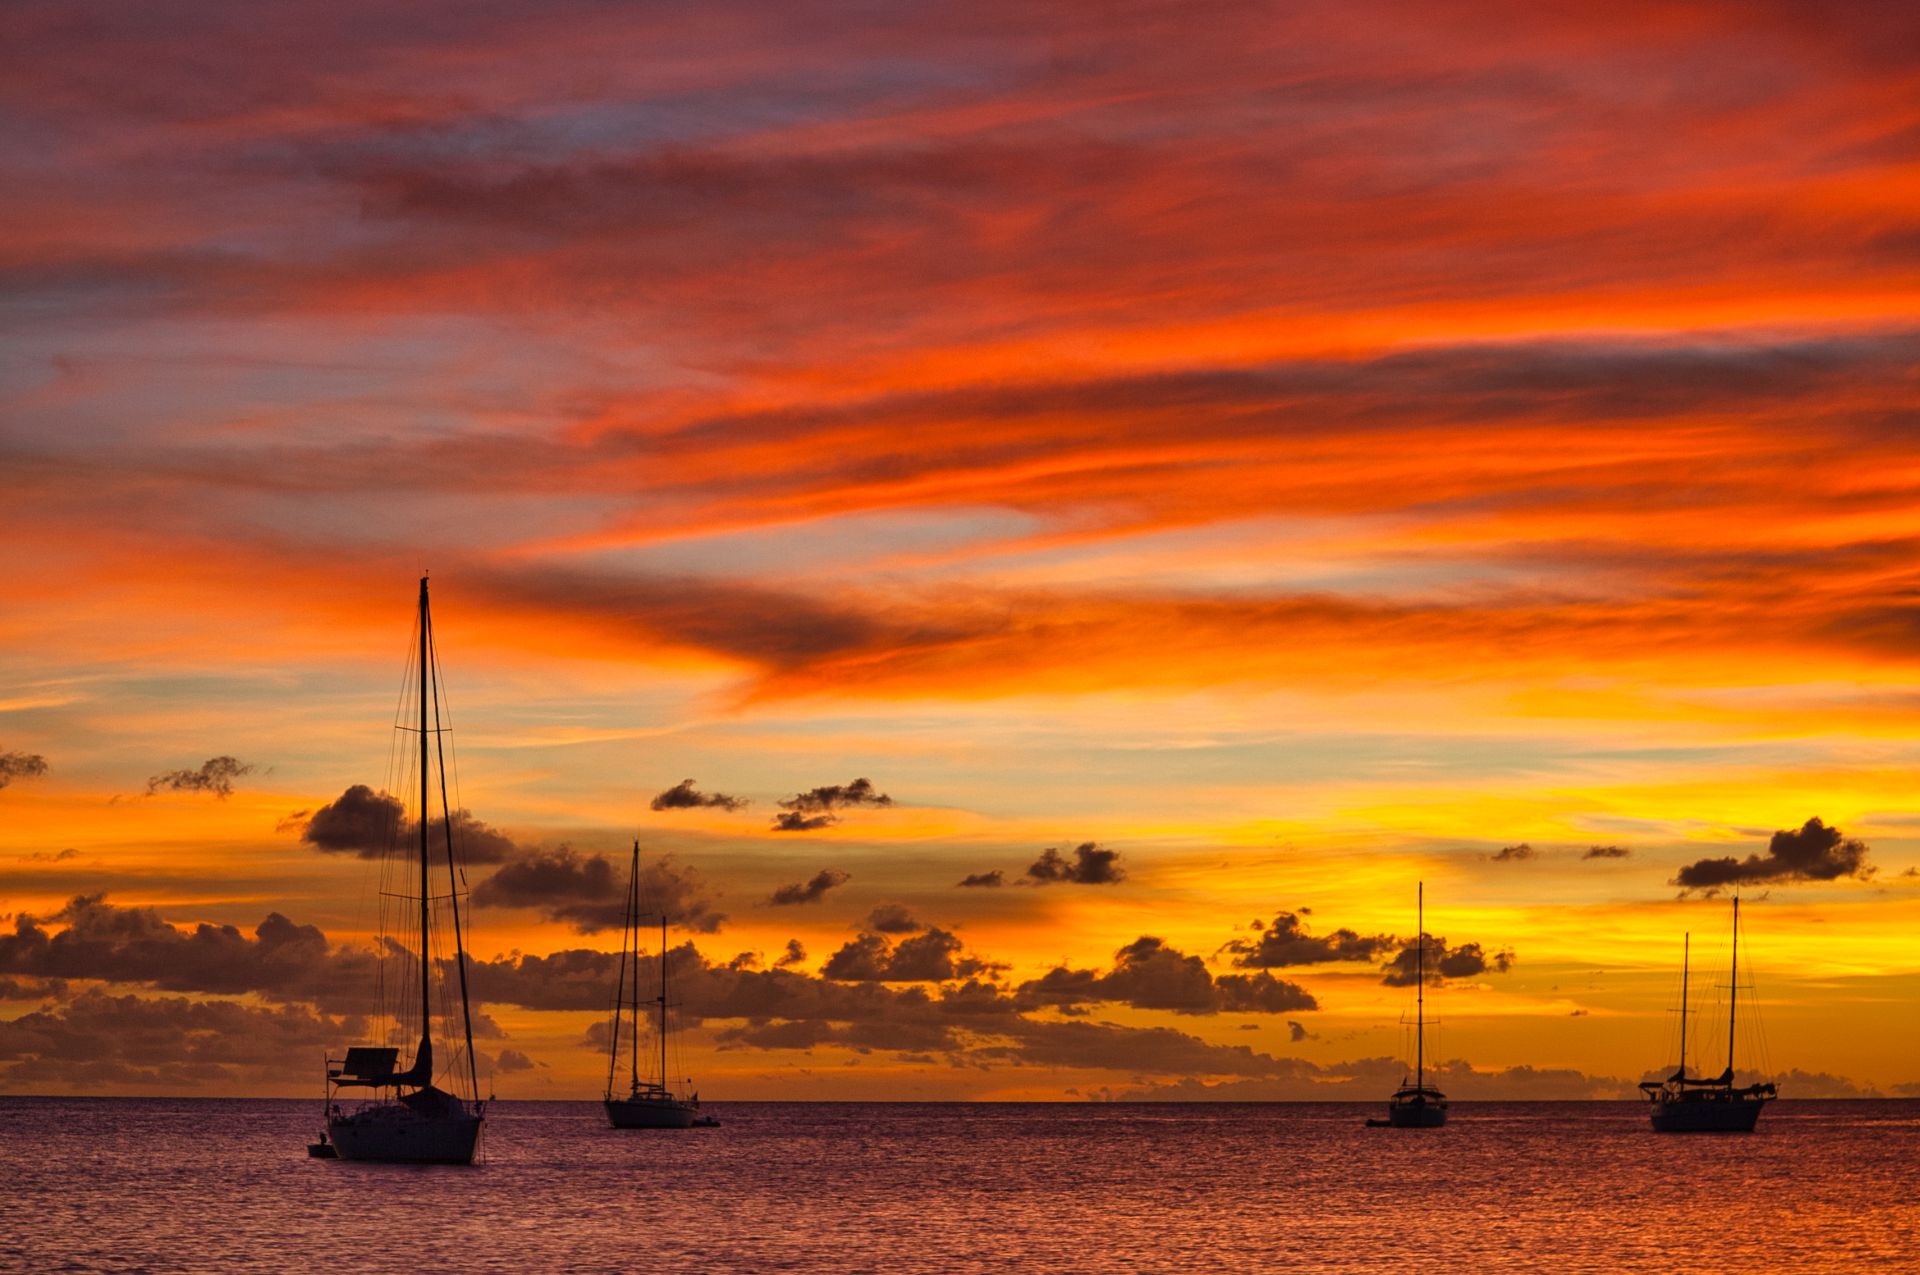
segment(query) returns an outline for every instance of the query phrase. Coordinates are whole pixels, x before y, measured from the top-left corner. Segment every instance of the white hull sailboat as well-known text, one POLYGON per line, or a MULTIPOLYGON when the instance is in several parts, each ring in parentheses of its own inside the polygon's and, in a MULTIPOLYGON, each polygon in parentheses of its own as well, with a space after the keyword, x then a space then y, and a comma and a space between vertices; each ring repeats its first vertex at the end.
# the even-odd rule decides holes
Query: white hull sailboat
POLYGON ((1420 882, 1417 897, 1416 1051, 1416 1065, 1412 1079, 1403 1079, 1403 1084, 1391 1095, 1386 1121, 1370 1119, 1366 1123, 1371 1127, 1416 1128, 1437 1128, 1445 1125, 1448 1117, 1448 1101, 1441 1091, 1424 1083, 1424 885, 1420 882))
POLYGON ((391 1103, 369 1104, 356 1111, 329 1119, 327 1134, 338 1158, 345 1160, 464 1165, 473 1163, 485 1119, 475 1103, 472 1110, 446 1092, 430 1088, 413 1092, 391 1103))
POLYGON ((607 1098, 605 1105, 610 1123, 614 1128, 679 1129, 693 1128, 701 1120, 698 1108, 669 1094, 637 1092, 623 1098, 607 1098))
POLYGON ((609 1070, 604 1105, 611 1127, 625 1129, 682 1129, 717 1126, 717 1119, 701 1114, 697 1095, 681 1097, 668 1086, 668 1002, 667 921, 661 914, 658 995, 652 999, 657 1009, 657 1074, 643 1078, 640 1069, 640 949, 639 845, 635 840, 623 928, 623 945, 609 1046, 609 1070), (614 1083, 625 1029, 629 1065, 629 1092, 617 1096, 614 1083))
MULTIPOLYGON (((328 1060, 325 1133, 308 1150, 314 1157, 397 1163, 472 1164, 480 1144, 486 1105, 479 1099, 467 985, 453 819, 448 804, 438 679, 432 642, 427 579, 421 578, 418 605, 418 726, 399 728, 418 733, 419 825, 417 896, 403 901, 418 904, 418 1014, 419 1041, 413 1062, 405 1071, 397 1070, 398 1045, 349 1047, 344 1060, 328 1060), (436 1084, 432 1004, 434 962, 431 864, 430 774, 435 756, 440 760, 441 799, 448 892, 462 1035, 449 1049, 445 1079, 450 1086, 466 1080, 466 1098, 436 1084), (355 1104, 344 1099, 343 1090, 368 1090, 370 1097, 355 1104)), ((451 1041, 455 1027, 449 1010, 442 1022, 451 1041)))
POLYGON ((1690 934, 1683 939, 1683 967, 1680 1021, 1680 1061, 1674 1073, 1663 1080, 1641 1082, 1639 1087, 1650 1101, 1650 1121, 1656 1132, 1752 1132, 1766 1103, 1777 1097, 1776 1087, 1771 1081, 1734 1086, 1734 1056, 1738 977, 1739 898, 1733 899, 1733 932, 1729 999, 1727 1067, 1718 1077, 1688 1077, 1686 1071, 1687 1002, 1690 949, 1690 934))

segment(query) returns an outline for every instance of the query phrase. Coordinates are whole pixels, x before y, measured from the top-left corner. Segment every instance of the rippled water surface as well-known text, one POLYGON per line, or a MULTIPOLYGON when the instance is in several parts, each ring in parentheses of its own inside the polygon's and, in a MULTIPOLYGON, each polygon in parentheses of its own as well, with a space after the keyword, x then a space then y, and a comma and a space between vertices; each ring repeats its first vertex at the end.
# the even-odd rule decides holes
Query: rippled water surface
POLYGON ((610 1131, 593 1103, 498 1103, 491 1112, 483 1165, 468 1169, 383 1166, 307 1160, 316 1104, 274 1101, 0 1099, 0 1270, 128 1270, 888 1272, 1397 1271, 1711 1272, 1920 1269, 1920 1103, 1781 1101, 1751 1137, 1661 1137, 1630 1104, 1461 1104, 1443 1131, 1366 1130, 1367 1108, 1345 1105, 972 1105, 708 1104, 724 1127, 697 1131, 610 1131))

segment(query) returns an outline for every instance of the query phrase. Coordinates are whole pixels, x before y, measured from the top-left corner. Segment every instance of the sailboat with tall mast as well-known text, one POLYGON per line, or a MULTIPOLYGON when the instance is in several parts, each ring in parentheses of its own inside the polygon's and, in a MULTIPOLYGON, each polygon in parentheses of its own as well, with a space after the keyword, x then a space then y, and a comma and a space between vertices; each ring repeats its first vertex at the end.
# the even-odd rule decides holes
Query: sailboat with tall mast
POLYGON ((1417 887, 1416 996, 1415 1069, 1411 1079, 1403 1077, 1403 1083, 1390 1098, 1387 1120, 1368 1120, 1369 1126, 1403 1128, 1437 1128, 1445 1125, 1448 1115, 1448 1101, 1440 1090, 1424 1082, 1424 882, 1417 887))
POLYGON ((685 1098, 671 1089, 668 1080, 668 983, 667 916, 661 912, 658 996, 651 998, 657 1012, 656 1042, 658 1071, 642 1076, 640 1026, 641 1017, 640 942, 641 915, 639 845, 635 839, 623 927, 623 943, 609 1044, 608 1076, 604 1105, 610 1124, 616 1128, 652 1128, 679 1129, 717 1125, 717 1120, 701 1114, 697 1095, 685 1098), (615 1081, 622 1051, 623 1031, 629 1068, 629 1091, 623 1096, 616 1096, 615 1081))
POLYGON ((1690 956, 1690 934, 1683 937, 1683 969, 1681 998, 1679 1062, 1674 1073, 1662 1080, 1641 1081, 1639 1087, 1650 1101, 1650 1117, 1653 1128, 1660 1132, 1752 1132, 1765 1104, 1778 1096, 1773 1082, 1758 1082, 1736 1087, 1734 1081, 1738 976, 1739 900, 1737 894, 1733 901, 1732 945, 1728 1011, 1728 1048, 1726 1069, 1717 1077, 1689 1077, 1686 1073, 1687 1004, 1690 956))
MULTIPOLYGON (((471 1164, 479 1145, 485 1117, 485 1102, 479 1099, 460 907, 460 883, 453 818, 449 809, 440 679, 433 641, 427 577, 421 577, 418 599, 418 725, 395 728, 418 735, 418 862, 417 899, 400 896, 405 905, 417 902, 418 949, 407 952, 403 942, 389 938, 385 950, 418 958, 417 1021, 409 990, 392 1019, 400 1039, 416 1024, 420 1035, 412 1065, 398 1071, 399 1045, 349 1047, 343 1060, 328 1059, 326 1074, 326 1126, 321 1141, 308 1148, 317 1157, 364 1161, 471 1164), (445 864, 459 1007, 458 1038, 450 1006, 443 1005, 441 1024, 448 1039, 445 1066, 436 1071, 433 1032, 434 973, 446 963, 435 959, 432 872, 435 831, 444 833, 445 864), (429 818, 436 760, 442 815, 437 822, 429 818), (341 1090, 369 1090, 366 1100, 351 1105, 342 1101, 341 1090), (441 1077, 464 1097, 435 1083, 441 1077)), ((395 805, 394 850, 398 858, 401 814, 395 805)))

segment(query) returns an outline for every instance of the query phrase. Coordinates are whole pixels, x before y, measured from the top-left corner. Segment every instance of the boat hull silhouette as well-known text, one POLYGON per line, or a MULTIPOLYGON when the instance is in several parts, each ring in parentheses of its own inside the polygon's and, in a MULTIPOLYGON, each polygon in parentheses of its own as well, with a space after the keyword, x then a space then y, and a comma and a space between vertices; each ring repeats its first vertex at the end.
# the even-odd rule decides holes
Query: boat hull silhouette
POLYGON ((421 1113, 401 1103, 383 1103, 330 1119, 326 1128, 337 1158, 350 1161, 470 1165, 475 1157, 484 1123, 483 1118, 465 1112, 421 1113))
POLYGON ((1443 1095, 1434 1090, 1408 1089, 1397 1093, 1391 1098, 1386 1126, 1397 1128, 1437 1128, 1445 1125, 1448 1117, 1448 1105, 1443 1095))
POLYGON ((690 1104, 671 1098, 662 1099, 641 1096, 623 1099, 607 1099, 604 1104, 610 1124, 616 1128, 642 1128, 685 1129, 694 1127, 699 1117, 699 1110, 690 1104))
POLYGON ((1754 1131, 1768 1096, 1726 1091, 1694 1091, 1679 1097, 1664 1097, 1655 1100, 1650 1111, 1651 1126, 1658 1132, 1744 1133, 1754 1131))

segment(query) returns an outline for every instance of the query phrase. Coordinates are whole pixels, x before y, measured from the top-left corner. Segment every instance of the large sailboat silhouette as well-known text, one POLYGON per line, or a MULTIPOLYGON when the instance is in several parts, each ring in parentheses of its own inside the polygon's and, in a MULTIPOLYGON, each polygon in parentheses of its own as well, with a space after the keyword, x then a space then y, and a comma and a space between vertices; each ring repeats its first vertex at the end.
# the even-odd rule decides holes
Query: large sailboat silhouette
POLYGON ((700 1112, 698 1097, 680 1094, 669 1085, 668 1058, 669 1027, 667 921, 664 911, 660 917, 658 996, 651 998, 656 1009, 657 1070, 643 1077, 641 1069, 640 894, 639 843, 635 840, 623 926, 623 943, 609 1041, 608 1076, 603 1105, 610 1123, 614 1128, 657 1128, 680 1129, 717 1126, 718 1121, 700 1112), (623 1095, 616 1091, 615 1083, 623 1042, 623 1019, 629 1066, 629 1090, 623 1095))
POLYGON ((1424 915, 1424 882, 1417 886, 1416 999, 1415 1067, 1411 1080, 1403 1078, 1403 1083, 1390 1097, 1387 1120, 1368 1119, 1369 1127, 1434 1128, 1444 1126, 1448 1116, 1448 1101, 1439 1089, 1426 1085, 1424 1077, 1424 954, 1425 946, 1424 915))
POLYGON ((1639 1087, 1649 1100, 1651 1125, 1658 1132, 1752 1132, 1765 1104, 1777 1096, 1776 1086, 1770 1082, 1758 1082, 1740 1087, 1734 1086, 1734 1072, 1738 993, 1739 897, 1733 899, 1731 971, 1729 988, 1727 1065, 1723 1073, 1714 1077, 1689 1077, 1686 1073, 1687 1004, 1690 954, 1690 934, 1683 937, 1683 969, 1680 1020, 1680 1051, 1677 1069, 1667 1078, 1640 1082, 1639 1087))
MULTIPOLYGON (((441 683, 433 645, 427 578, 422 576, 418 598, 418 681, 417 726, 396 725, 396 729, 418 734, 419 827, 417 897, 401 896, 405 903, 418 903, 418 949, 408 952, 398 940, 388 940, 383 951, 417 958, 419 1043, 411 1066, 398 1071, 399 1046, 351 1046, 344 1059, 327 1061, 326 1133, 308 1149, 317 1157, 367 1161, 471 1164, 483 1130, 485 1102, 479 1100, 460 906, 460 881, 449 802, 440 693, 441 683), (436 1072, 433 1030, 434 950, 433 943, 432 842, 435 831, 444 833, 447 890, 459 1006, 459 1038, 449 1009, 441 1018, 448 1039, 447 1066, 436 1072), (441 816, 437 822, 429 818, 434 761, 438 761, 441 816), (340 1090, 367 1089, 372 1096, 356 1104, 344 1103, 340 1090), (448 1085, 465 1089, 465 1097, 440 1087, 435 1077, 443 1072, 448 1085)), ((394 1016, 397 1031, 409 1021, 415 1007, 404 1001, 394 1016)), ((401 816, 394 813, 396 843, 401 816)))

